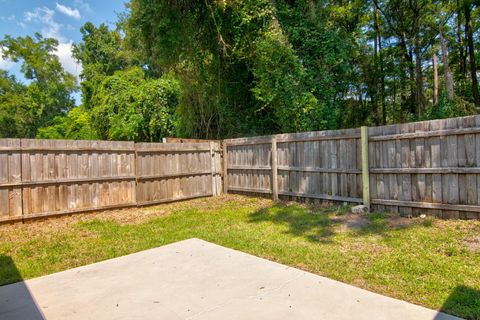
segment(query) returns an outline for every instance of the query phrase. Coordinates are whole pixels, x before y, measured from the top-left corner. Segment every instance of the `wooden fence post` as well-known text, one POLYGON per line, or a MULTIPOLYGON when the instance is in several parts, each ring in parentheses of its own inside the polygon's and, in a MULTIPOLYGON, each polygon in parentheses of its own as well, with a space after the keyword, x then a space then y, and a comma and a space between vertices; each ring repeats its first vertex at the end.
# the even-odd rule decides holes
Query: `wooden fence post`
POLYGON ((228 194, 228 171, 227 173, 228 160, 227 145, 226 141, 222 141, 222 145, 223 165, 223 192, 224 194, 228 194))
POLYGON ((212 191, 212 196, 213 196, 217 195, 216 182, 215 174, 216 174, 215 158, 214 143, 215 142, 210 142, 210 157, 211 171, 212 191))
POLYGON ((361 126, 361 146, 362 168, 362 173, 363 195, 363 203, 370 211, 370 196, 369 175, 369 160, 368 153, 369 155, 368 136, 368 126, 361 126))
POLYGON ((24 185, 23 180, 24 182, 23 162, 23 154, 22 139, 19 139, 19 143, 20 147, 19 149, 20 159, 20 179, 21 185, 20 190, 21 210, 22 223, 26 222, 25 221, 25 216, 24 191, 24 185))
POLYGON ((273 137, 271 141, 271 171, 272 177, 271 181, 272 185, 271 187, 272 191, 272 198, 274 201, 278 201, 278 178, 277 173, 278 175, 277 166, 277 142, 275 137, 273 137))
POLYGON ((133 146, 134 150, 134 178, 135 176, 134 184, 133 193, 132 197, 134 198, 134 203, 138 208, 139 204, 139 200, 138 202, 139 194, 138 196, 139 183, 138 176, 139 178, 138 169, 138 160, 139 162, 137 150, 137 145, 135 142, 133 146))

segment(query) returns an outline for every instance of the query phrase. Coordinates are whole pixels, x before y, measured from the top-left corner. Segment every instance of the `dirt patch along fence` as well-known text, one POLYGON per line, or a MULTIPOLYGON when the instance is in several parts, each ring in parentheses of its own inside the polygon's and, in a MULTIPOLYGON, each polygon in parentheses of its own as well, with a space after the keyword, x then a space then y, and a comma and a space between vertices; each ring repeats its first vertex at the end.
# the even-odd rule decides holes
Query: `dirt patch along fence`
POLYGON ((225 140, 223 148, 225 177, 224 191, 251 194, 270 194, 274 200, 279 197, 327 200, 370 204, 373 210, 400 212, 406 216, 424 213, 445 218, 480 218, 480 116, 465 117, 367 128, 287 134, 225 140), (362 140, 362 129, 365 133, 362 140))
POLYGON ((0 139, 0 221, 10 221, 62 214, 160 203, 219 194, 221 187, 221 149, 219 143, 182 143, 162 144, 158 143, 138 144, 131 142, 45 140, 21 139, 0 139))

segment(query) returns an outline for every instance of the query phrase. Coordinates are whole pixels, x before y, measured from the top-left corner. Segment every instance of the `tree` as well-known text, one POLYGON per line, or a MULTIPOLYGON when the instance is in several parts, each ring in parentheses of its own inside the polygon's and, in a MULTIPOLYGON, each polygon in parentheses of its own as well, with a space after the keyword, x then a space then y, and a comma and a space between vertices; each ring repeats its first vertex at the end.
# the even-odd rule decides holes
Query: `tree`
POLYGON ((2 79, 10 84, 4 87, 7 102, 3 102, 0 106, 4 113, 14 114, 13 118, 15 125, 9 131, 9 136, 24 137, 34 137, 40 127, 47 126, 53 123, 55 118, 68 112, 74 105, 72 94, 76 88, 76 82, 74 76, 64 71, 57 57, 54 53, 58 45, 58 41, 50 38, 44 39, 40 34, 36 33, 34 38, 28 36, 13 38, 7 35, 0 43, 3 50, 3 57, 21 63, 21 71, 29 83, 25 85, 19 85, 14 79, 7 76, 3 72, 2 79))
POLYGON ((150 79, 146 78, 143 70, 138 67, 132 67, 124 71, 117 71, 111 76, 105 77, 92 100, 91 118, 93 127, 101 139, 116 140, 126 140, 156 142, 161 141, 162 137, 174 135, 175 131, 175 114, 178 103, 178 85, 176 81, 166 76, 159 79, 150 79))
POLYGON ((74 107, 64 116, 59 116, 54 119, 54 124, 39 129, 36 138, 45 139, 58 139, 81 140, 91 140, 99 138, 91 123, 91 116, 89 112, 80 107, 74 107))
POLYGON ((455 96, 454 91, 454 83, 452 74, 450 68, 448 58, 448 53, 444 36, 443 26, 441 25, 440 24, 439 32, 442 55, 442 58, 444 74, 444 80, 448 98, 449 100, 453 101, 455 96))
POLYGON ((217 137, 244 134, 259 134, 319 129, 337 126, 340 96, 348 90, 346 79, 348 70, 348 53, 339 33, 326 27, 321 12, 323 7, 315 5, 315 1, 217 1, 181 2, 159 1, 154 4, 143 0, 133 0, 130 4, 131 14, 128 21, 127 38, 133 49, 142 52, 147 65, 157 75, 171 71, 179 79, 182 89, 180 121, 184 135, 202 137, 217 137), (332 80, 337 76, 339 81, 332 80))
POLYGON ((126 69, 132 65, 129 53, 123 46, 123 40, 119 30, 110 31, 104 23, 97 27, 87 21, 80 29, 82 36, 82 40, 79 44, 74 44, 72 52, 75 59, 82 64, 81 80, 82 98, 82 103, 85 109, 90 109, 93 107, 91 102, 100 84, 106 76, 111 76, 117 71, 126 69))
POLYGON ((373 10, 374 14, 374 27, 375 31, 374 44, 374 50, 375 54, 374 58, 377 65, 379 66, 379 70, 377 70, 377 74, 379 74, 380 80, 380 89, 378 89, 378 84, 376 83, 377 88, 376 95, 381 97, 382 111, 382 123, 385 124, 386 122, 386 115, 385 92, 385 79, 384 64, 382 50, 382 38, 380 22, 379 16, 378 1, 374 1, 374 6, 373 10), (376 61, 378 59, 378 64, 376 61))
MULTIPOLYGON (((29 84, 23 84, 6 74, 0 75, 5 93, 0 99, 0 120, 4 124, 3 135, 55 137, 90 137, 142 141, 158 141, 162 136, 173 135, 196 138, 217 138, 376 125, 475 113, 479 100, 477 72, 478 46, 475 36, 480 32, 480 14, 477 0, 259 0, 203 1, 131 0, 125 13, 121 14, 115 28, 87 23, 81 28, 82 40, 74 46, 74 56, 83 66, 81 77, 82 105, 67 114, 71 107, 68 102, 42 103, 40 108, 35 104, 43 98, 33 97, 31 91, 38 95, 55 91, 61 70, 54 77, 35 59, 28 59, 30 66, 24 69, 38 83, 46 84, 39 91, 29 84), (42 117, 33 114, 32 110, 41 111, 42 117), (44 113, 44 104, 53 108, 44 113)), ((42 40, 43 49, 49 51, 56 44, 42 40)))
POLYGON ((10 75, 4 70, 0 70, 0 138, 4 138, 25 136, 26 132, 24 130, 29 120, 28 115, 24 113, 28 110, 27 105, 27 90, 26 86, 18 82, 15 77, 10 75))
POLYGON ((472 8, 472 4, 470 0, 464 0, 463 4, 465 23, 465 33, 467 41, 467 45, 469 58, 470 71, 473 100, 476 107, 480 109, 480 93, 478 87, 477 70, 476 66, 475 51, 475 47, 473 37, 473 31, 471 14, 472 8))
POLYGON ((438 93, 439 87, 438 72, 437 53, 435 51, 432 53, 432 57, 433 77, 433 100, 432 98, 433 105, 436 105, 438 102, 438 93))

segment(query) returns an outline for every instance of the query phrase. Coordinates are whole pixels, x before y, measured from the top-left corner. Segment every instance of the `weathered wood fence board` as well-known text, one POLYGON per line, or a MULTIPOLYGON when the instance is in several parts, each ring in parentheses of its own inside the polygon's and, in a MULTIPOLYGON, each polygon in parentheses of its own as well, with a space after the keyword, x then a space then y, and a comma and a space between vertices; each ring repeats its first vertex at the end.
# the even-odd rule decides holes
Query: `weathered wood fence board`
POLYGON ((23 218, 29 218, 76 212, 127 206, 135 203, 134 185, 135 181, 134 170, 134 148, 132 142, 74 141, 21 139, 21 162, 23 197, 23 218))
POLYGON ((283 196, 362 203, 365 189, 373 209, 399 212, 403 215, 417 215, 422 213, 449 218, 480 218, 480 116, 465 117, 367 128, 368 138, 365 143, 368 154, 366 167, 362 170, 362 145, 359 129, 299 133, 224 140, 224 151, 227 155, 226 180, 225 188, 230 191, 251 194, 275 194, 272 181, 277 180, 278 195, 283 196), (272 141, 276 141, 277 157, 277 170, 272 171, 272 141), (366 174, 369 183, 362 184, 362 172, 366 174))
POLYGON ((480 116, 475 116, 395 125, 381 127, 369 128, 369 146, 370 154, 376 157, 370 160, 370 184, 377 187, 371 190, 373 209, 399 212, 404 215, 417 215, 421 213, 426 213, 447 218, 479 218, 480 204, 479 194, 480 164, 480 132, 480 116))
POLYGON ((299 133, 223 140, 223 144, 215 141, 176 143, 134 143, 130 142, 0 139, 0 221, 9 221, 43 216, 159 203, 215 195, 225 192, 238 192, 251 195, 267 195, 273 198, 326 200, 356 203, 369 202, 372 209, 393 211, 408 216, 424 213, 447 218, 480 218, 480 116, 465 117, 367 128, 342 130, 299 133))
POLYGON ((237 145, 229 147, 226 157, 228 166, 228 190, 242 192, 267 193, 271 193, 271 183, 270 179, 271 173, 271 148, 270 144, 265 144, 250 145, 237 145))
POLYGON ((224 140, 227 147, 227 189, 233 191, 272 194, 272 182, 275 178, 274 174, 271 169, 272 157, 271 159, 272 140, 275 139, 277 148, 277 165, 278 195, 288 197, 361 202, 362 192, 360 145, 360 129, 347 129, 344 130, 300 133, 224 140))
POLYGON ((22 192, 21 184, 21 164, 20 141, 19 139, 0 139, 0 217, 0 221, 4 221, 8 220, 21 218, 22 214, 22 200, 21 196, 22 192))
POLYGON ((141 143, 135 145, 137 156, 137 204, 142 205, 194 198, 202 196, 211 196, 217 194, 216 183, 215 184, 217 172, 215 164, 217 160, 215 156, 216 149, 211 150, 211 143, 200 143, 192 144, 188 143, 176 144, 148 143, 141 143))
POLYGON ((0 139, 0 221, 8 221, 63 214, 158 203, 219 194, 221 190, 221 155, 220 144, 215 142, 189 144, 179 143, 169 144, 153 143, 135 144, 131 142, 50 140, 22 139, 0 139))

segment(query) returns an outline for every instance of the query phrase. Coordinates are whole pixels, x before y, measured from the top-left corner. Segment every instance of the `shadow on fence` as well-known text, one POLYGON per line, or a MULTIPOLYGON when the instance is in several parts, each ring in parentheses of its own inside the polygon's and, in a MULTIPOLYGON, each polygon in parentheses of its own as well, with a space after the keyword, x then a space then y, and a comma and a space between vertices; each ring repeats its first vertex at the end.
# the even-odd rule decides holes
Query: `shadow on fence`
MULTIPOLYGON (((37 304, 35 300, 24 281, 19 282, 3 286, 0 286, 0 319, 5 320, 16 320, 20 319, 25 320, 29 320, 46 319, 37 304)), ((21 280, 22 278, 20 273, 11 257, 0 254, 0 274, 4 282, 12 282, 21 280)))

